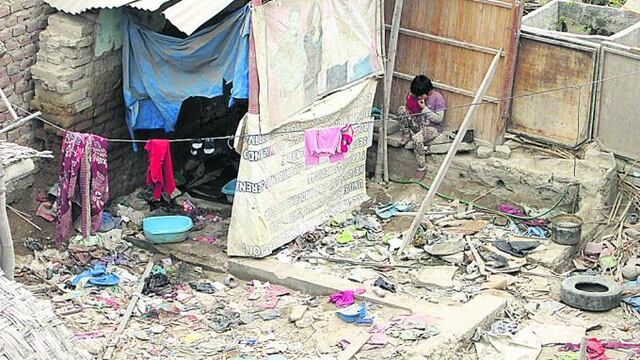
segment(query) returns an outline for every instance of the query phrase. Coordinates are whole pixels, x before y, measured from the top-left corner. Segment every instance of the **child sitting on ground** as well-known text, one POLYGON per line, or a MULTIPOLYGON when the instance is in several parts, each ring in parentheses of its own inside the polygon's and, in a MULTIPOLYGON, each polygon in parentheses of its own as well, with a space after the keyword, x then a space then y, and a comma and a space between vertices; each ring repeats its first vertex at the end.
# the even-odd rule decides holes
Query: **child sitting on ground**
POLYGON ((426 151, 425 144, 434 139, 441 133, 446 105, 444 98, 434 87, 430 79, 424 75, 418 75, 411 81, 410 92, 406 97, 406 105, 399 108, 398 113, 398 119, 402 128, 402 136, 401 145, 405 145, 412 141, 414 145, 414 151, 417 162, 416 180, 420 180, 424 179, 426 172, 426 151))

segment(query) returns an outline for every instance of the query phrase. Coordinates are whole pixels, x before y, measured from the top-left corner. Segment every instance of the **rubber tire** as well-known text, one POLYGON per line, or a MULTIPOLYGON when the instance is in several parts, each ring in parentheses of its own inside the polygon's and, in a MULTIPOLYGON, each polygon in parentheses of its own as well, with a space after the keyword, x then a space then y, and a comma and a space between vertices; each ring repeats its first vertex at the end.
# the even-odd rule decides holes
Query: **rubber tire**
POLYGON ((605 278, 598 276, 593 276, 579 275, 567 278, 562 283, 560 290, 562 302, 572 307, 588 311, 607 311, 615 308, 619 306, 622 299, 622 288, 614 282, 605 278), (607 288, 607 292, 591 292, 580 290, 576 286, 583 283, 599 285, 607 288))

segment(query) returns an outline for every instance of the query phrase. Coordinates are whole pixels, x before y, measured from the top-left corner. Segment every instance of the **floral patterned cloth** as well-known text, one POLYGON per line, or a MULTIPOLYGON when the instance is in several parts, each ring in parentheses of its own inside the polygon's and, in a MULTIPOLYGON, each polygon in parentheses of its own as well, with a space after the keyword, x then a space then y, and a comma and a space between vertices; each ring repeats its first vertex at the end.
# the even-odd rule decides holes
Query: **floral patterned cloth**
POLYGON ((57 219, 55 240, 58 245, 70 236, 73 227, 72 202, 81 203, 81 224, 82 234, 87 237, 99 229, 102 221, 102 215, 108 196, 107 153, 108 143, 106 139, 96 135, 71 132, 66 132, 62 145, 60 166, 58 171, 59 179, 59 191, 57 219))

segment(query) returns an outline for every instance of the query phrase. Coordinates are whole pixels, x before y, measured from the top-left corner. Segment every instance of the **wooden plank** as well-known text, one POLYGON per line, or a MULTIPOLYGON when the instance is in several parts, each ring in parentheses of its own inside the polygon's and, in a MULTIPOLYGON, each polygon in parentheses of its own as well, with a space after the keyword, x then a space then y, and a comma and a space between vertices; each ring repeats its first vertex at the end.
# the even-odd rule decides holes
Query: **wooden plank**
POLYGON ((154 265, 153 261, 149 261, 141 278, 129 303, 125 313, 108 345, 102 358, 104 360, 108 360, 112 357, 116 347, 123 333, 134 310, 144 288, 145 282, 149 276, 154 265))
POLYGON ((0 267, 1 267, 5 277, 10 280, 14 280, 15 257, 12 237, 6 209, 6 188, 4 179, 5 173, 4 167, 1 160, 0 162, 0 267))
MULTIPOLYGON (((496 49, 475 44, 456 40, 438 36, 418 31, 410 30, 411 29, 400 28, 399 31, 402 34, 413 37, 421 39, 428 40, 435 42, 464 48, 493 55, 494 55, 499 51, 496 49)), ((391 29, 391 25, 385 25, 386 29, 391 29)), ((504 53, 501 53, 501 56, 504 56, 504 53)))
POLYGON ((364 345, 368 342, 372 335, 373 334, 365 333, 357 336, 356 339, 352 342, 350 344, 345 350, 338 354, 337 360, 348 360, 357 354, 364 345))
POLYGON ((424 215, 431 203, 441 184, 463 138, 470 124, 475 117, 475 113, 487 90, 495 75, 501 55, 496 54, 477 92, 472 105, 469 109, 448 152, 435 177, 424 200, 421 205, 417 215, 414 219, 409 229, 405 235, 401 246, 398 251, 398 255, 401 255, 404 250, 412 240, 424 215))
MULTIPOLYGON (((458 88, 441 83, 434 81, 433 80, 433 84, 435 88, 452 92, 472 98, 476 95, 474 93, 468 90, 458 88)), ((410 75, 395 71, 393 76, 409 81, 414 78, 410 75)), ((493 97, 489 96, 485 96, 484 101, 495 103, 499 103, 500 99, 493 97)))
POLYGON ((491 5, 505 8, 510 9, 513 7, 513 4, 507 2, 496 0, 469 0, 472 1, 489 5, 491 5))
POLYGON ((382 123, 380 129, 380 135, 378 141, 378 148, 376 165, 375 170, 375 177, 377 181, 382 180, 383 173, 385 182, 389 181, 388 169, 387 142, 387 126, 390 107, 390 102, 391 92, 396 56, 399 32, 400 25, 404 0, 396 0, 392 21, 388 55, 384 78, 384 99, 382 123))

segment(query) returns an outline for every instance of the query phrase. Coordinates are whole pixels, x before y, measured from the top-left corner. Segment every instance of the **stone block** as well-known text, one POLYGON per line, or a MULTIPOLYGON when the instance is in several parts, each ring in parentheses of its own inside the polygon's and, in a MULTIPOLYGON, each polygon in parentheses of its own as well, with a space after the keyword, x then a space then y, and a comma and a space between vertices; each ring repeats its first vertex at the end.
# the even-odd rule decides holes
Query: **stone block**
POLYGON ((84 99, 74 104, 74 109, 77 113, 78 112, 85 110, 89 108, 93 105, 93 101, 91 99, 87 98, 84 99))
POLYGON ((26 33, 26 28, 24 24, 16 24, 12 29, 12 35, 13 37, 17 37, 22 35, 26 33))
POLYGON ((94 23, 79 15, 72 15, 59 12, 50 16, 48 20, 49 26, 49 31, 61 34, 75 36, 84 36, 93 33, 94 29, 94 23))
POLYGON ((490 157, 493 153, 493 149, 489 147, 485 146, 479 146, 476 151, 476 154, 478 158, 482 159, 486 159, 490 157))
POLYGON ((12 63, 7 66, 7 73, 9 76, 17 74, 20 70, 20 68, 19 64, 13 63, 12 63))
POLYGON ((496 146, 494 155, 496 158, 505 159, 509 159, 511 155, 511 150, 509 146, 505 145, 500 145, 496 146))
POLYGON ((6 21, 5 26, 9 29, 16 25, 18 21, 16 20, 18 20, 17 16, 11 14, 6 17, 6 21))
POLYGON ((7 5, 0 5, 0 18, 4 18, 5 17, 11 13, 11 10, 9 6, 7 5))

